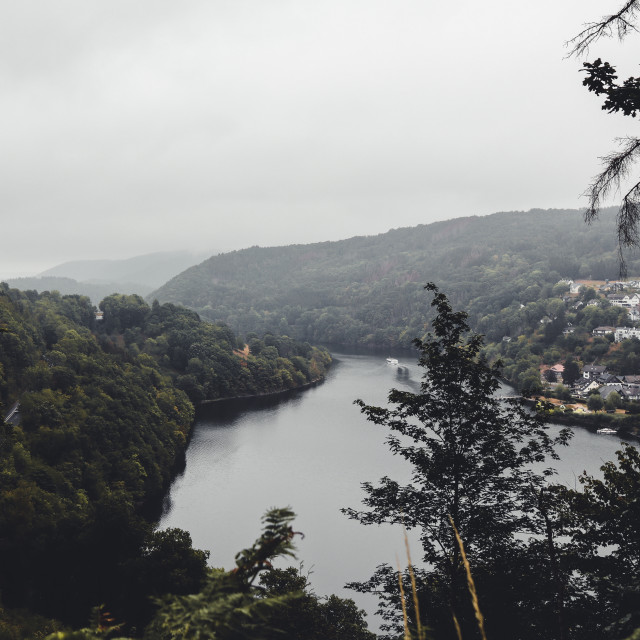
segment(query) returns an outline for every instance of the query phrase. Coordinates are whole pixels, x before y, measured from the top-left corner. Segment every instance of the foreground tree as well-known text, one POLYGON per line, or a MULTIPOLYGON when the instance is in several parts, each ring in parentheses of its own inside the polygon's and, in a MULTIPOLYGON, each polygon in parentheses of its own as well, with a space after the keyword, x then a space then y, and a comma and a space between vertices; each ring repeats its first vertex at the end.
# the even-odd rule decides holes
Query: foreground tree
MULTIPOLYGON (((422 340, 413 341, 420 353, 419 364, 425 369, 419 393, 392 389, 389 394, 390 408, 370 406, 356 400, 368 420, 392 431, 386 439, 392 452, 406 459, 412 467, 412 481, 404 486, 386 476, 376 485, 364 482, 366 510, 344 509, 348 515, 364 524, 396 523, 419 532, 424 564, 420 603, 437 639, 456 637, 454 617, 461 626, 464 637, 474 637, 475 623, 466 588, 466 579, 450 518, 460 533, 479 580, 481 604, 492 638, 537 637, 518 634, 513 627, 530 617, 525 596, 518 594, 514 582, 544 565, 539 556, 531 553, 516 535, 524 533, 544 533, 544 519, 540 514, 541 495, 551 470, 533 471, 532 464, 540 469, 547 457, 556 458, 553 445, 567 443, 568 431, 563 431, 554 443, 541 418, 530 411, 520 399, 499 400, 495 395, 499 388, 499 363, 490 366, 479 357, 483 337, 469 333, 466 313, 453 311, 446 296, 432 283, 425 288, 434 293, 433 305, 437 310, 432 333, 422 340)), ((398 602, 388 595, 391 583, 398 581, 390 567, 382 565, 370 581, 349 585, 360 591, 387 594, 382 607, 387 631, 397 631, 398 602)), ((550 594, 556 588, 550 567, 543 579, 550 594)), ((556 599, 548 608, 558 608, 556 599)))
POLYGON ((625 443, 623 449, 616 452, 618 463, 608 462, 601 467, 602 479, 585 474, 579 478, 583 490, 568 490, 565 496, 572 520, 566 531, 571 534, 571 546, 580 561, 578 565, 585 580, 584 591, 590 600, 584 610, 584 618, 591 621, 581 637, 585 640, 607 637, 626 638, 635 630, 634 638, 640 638, 640 450, 625 443))

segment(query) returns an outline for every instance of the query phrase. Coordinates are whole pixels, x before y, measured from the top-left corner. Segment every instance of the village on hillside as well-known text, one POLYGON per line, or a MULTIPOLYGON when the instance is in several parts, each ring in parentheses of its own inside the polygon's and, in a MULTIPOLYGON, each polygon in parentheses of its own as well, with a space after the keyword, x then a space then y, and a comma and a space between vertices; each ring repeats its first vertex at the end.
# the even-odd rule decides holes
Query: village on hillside
MULTIPOLYGON (((576 405, 562 405, 563 409, 585 412, 603 410, 613 413, 621 411, 623 406, 631 413, 640 413, 640 367, 632 373, 621 373, 603 363, 595 361, 582 363, 569 357, 565 362, 539 366, 544 395, 554 395, 560 402, 577 401, 576 405)), ((557 284, 566 284, 570 288, 563 299, 568 309, 577 311, 584 307, 620 307, 627 311, 627 323, 623 326, 597 325, 591 331, 592 338, 603 337, 612 344, 607 353, 616 350, 616 344, 631 340, 640 340, 640 279, 623 282, 584 280, 576 281, 565 279, 557 284), (593 293, 593 297, 584 295, 587 291, 593 293)), ((561 332, 566 337, 573 335, 577 329, 569 321, 561 332)), ((554 318, 545 315, 540 321, 542 325, 553 322, 554 318)))

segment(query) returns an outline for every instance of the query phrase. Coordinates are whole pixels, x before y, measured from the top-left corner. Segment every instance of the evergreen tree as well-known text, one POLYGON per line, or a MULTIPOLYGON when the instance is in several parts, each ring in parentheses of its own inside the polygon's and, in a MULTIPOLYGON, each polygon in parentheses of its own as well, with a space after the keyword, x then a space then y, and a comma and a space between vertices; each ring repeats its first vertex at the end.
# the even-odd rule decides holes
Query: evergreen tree
POLYGON ((567 384, 570 385, 577 381, 581 376, 580 372, 580 368, 578 364, 575 360, 568 356, 564 363, 564 370, 562 374, 563 381, 567 384))
MULTIPOLYGON (((517 534, 543 532, 542 518, 535 518, 539 497, 552 470, 534 471, 532 465, 542 466, 547 457, 557 458, 553 446, 568 441, 568 431, 563 431, 555 442, 551 439, 541 418, 529 411, 520 399, 498 400, 500 362, 490 366, 479 355, 483 340, 481 336, 469 333, 466 313, 453 311, 446 296, 430 283, 425 288, 433 292, 437 314, 433 322, 433 334, 413 342, 420 352, 419 365, 425 369, 419 393, 392 389, 389 394, 390 408, 369 406, 360 400, 356 401, 368 420, 391 430, 387 440, 391 452, 404 458, 412 465, 412 481, 404 486, 386 476, 376 485, 364 483, 366 510, 344 509, 348 516, 365 524, 396 523, 419 531, 424 565, 420 602, 437 638, 455 637, 452 613, 461 625, 464 637, 474 637, 475 628, 458 547, 449 516, 460 533, 478 578, 481 603, 492 638, 537 637, 514 632, 528 616, 526 595, 514 596, 514 580, 522 582, 521 571, 530 571, 540 564, 517 534)), ((384 564, 368 582, 349 585, 362 592, 385 592, 398 577, 384 564)), ((398 601, 387 595, 381 612, 387 621, 386 630, 397 631, 398 601)), ((553 589, 549 575, 548 589, 553 589)))

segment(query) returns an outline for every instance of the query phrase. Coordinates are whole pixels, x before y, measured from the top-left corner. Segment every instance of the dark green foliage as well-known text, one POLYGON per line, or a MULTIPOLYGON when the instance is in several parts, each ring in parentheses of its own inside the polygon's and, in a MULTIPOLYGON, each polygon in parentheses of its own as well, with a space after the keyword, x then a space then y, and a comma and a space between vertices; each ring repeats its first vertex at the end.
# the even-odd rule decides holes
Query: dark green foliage
POLYGON ((594 393, 588 396, 587 406, 590 411, 598 411, 604 409, 604 400, 598 393, 594 393))
MULTIPOLYGON (((420 600, 424 616, 438 637, 447 638, 453 634, 451 611, 455 612, 466 637, 473 637, 474 617, 471 610, 459 551, 449 519, 451 515, 473 562, 490 638, 536 637, 513 629, 512 623, 519 619, 519 627, 535 628, 525 600, 515 597, 523 568, 541 567, 540 561, 522 541, 522 534, 544 533, 537 503, 551 471, 534 472, 531 465, 555 456, 553 445, 567 443, 568 433, 564 431, 554 443, 540 417, 531 414, 519 400, 498 401, 494 396, 499 387, 499 364, 490 366, 479 356, 483 338, 469 332, 466 313, 453 311, 446 296, 430 283, 437 314, 432 324, 433 333, 416 343, 424 373, 419 393, 391 389, 388 397, 392 408, 369 406, 357 401, 368 420, 390 430, 387 440, 391 452, 407 460, 412 468, 412 481, 404 486, 385 476, 377 486, 364 482, 366 511, 346 509, 345 513, 364 524, 397 523, 419 531, 423 560, 428 568, 422 570, 420 600)), ((394 590, 391 569, 383 565, 369 582, 353 586, 362 591, 394 590)), ((392 624, 387 629, 397 629, 398 615, 397 597, 390 596, 387 618, 392 624)), ((553 593, 553 587, 539 572, 528 577, 533 582, 539 581, 553 593)))
MULTIPOLYGON (((25 294, 2 287, 0 294, 0 368, 0 396, 7 406, 20 399, 21 426, 2 426, 0 454, 0 586, 5 604, 28 606, 47 614, 73 620, 83 619, 94 603, 107 600, 125 614, 135 597, 144 597, 144 591, 123 580, 127 562, 141 554, 151 529, 147 516, 162 496, 177 465, 181 462, 195 411, 188 398, 153 368, 117 354, 104 351, 91 333, 95 312, 87 298, 54 294, 25 294)), ((198 583, 205 563, 203 558, 200 568, 184 564, 184 572, 198 583)))
MULTIPOLYGON (((430 316, 423 313, 420 284, 426 276, 448 291, 453 304, 468 310, 470 327, 486 336, 485 353, 490 361, 500 358, 504 361, 503 377, 519 389, 541 394, 540 364, 555 364, 571 357, 579 367, 597 359, 599 364, 611 364, 616 373, 640 373, 640 357, 633 355, 620 359, 607 339, 593 341, 592 331, 598 325, 629 325, 626 309, 609 305, 593 287, 584 287, 579 297, 583 304, 599 296, 599 306, 573 307, 579 300, 572 296, 563 301, 568 286, 560 278, 616 278, 618 271, 617 246, 604 221, 585 227, 578 211, 533 211, 525 213, 504 213, 478 218, 464 218, 406 229, 397 229, 378 236, 353 238, 345 241, 274 248, 258 248, 218 255, 180 275, 155 293, 159 299, 186 304, 206 318, 225 323, 245 336, 255 355, 268 345, 256 332, 284 333, 298 340, 328 343, 410 347, 414 337, 424 337, 430 316), (574 333, 562 333, 570 326, 574 333)), ((625 257, 632 274, 640 274, 640 255, 636 250, 625 257)), ((195 386, 192 378, 183 378, 179 384, 195 398, 205 391, 195 386)))
POLYGON ((105 330, 110 333, 114 332, 121 333, 128 329, 142 326, 149 310, 148 306, 141 297, 135 294, 128 295, 120 294, 113 294, 102 300, 99 306, 104 313, 104 318, 103 322, 105 330))
POLYGON ((202 322, 194 312, 169 305, 149 307, 139 296, 114 294, 103 300, 104 321, 95 321, 95 309, 87 298, 50 293, 20 292, 0 284, 0 400, 7 407, 20 400, 20 426, 3 425, 0 440, 0 587, 6 605, 29 607, 44 614, 77 623, 85 620, 89 609, 102 601, 130 626, 143 624, 153 613, 148 596, 197 591, 203 581, 207 554, 192 549, 189 534, 177 530, 153 534, 151 524, 174 472, 183 464, 184 452, 194 418, 193 401, 286 390, 322 378, 331 358, 326 351, 282 337, 268 336, 264 359, 236 352, 237 338, 227 327, 202 322), (295 363, 280 354, 298 358, 295 363))
POLYGON ((35 638, 41 638, 63 627, 58 621, 45 618, 24 610, 11 610, 5 609, 0 603, 0 640, 32 640, 35 638))
POLYGON ((298 591, 269 595, 254 584, 260 573, 269 567, 273 558, 294 555, 293 538, 295 533, 290 525, 294 515, 290 509, 272 509, 263 518, 264 529, 262 535, 251 548, 239 552, 236 557, 236 568, 229 572, 218 569, 210 570, 203 589, 199 593, 188 596, 165 596, 159 601, 160 609, 155 619, 145 633, 145 638, 156 640, 197 640, 210 638, 231 639, 253 638, 257 639, 273 637, 273 622, 277 617, 277 612, 287 606, 301 595, 298 591))
POLYGON ((605 404, 607 410, 614 410, 619 408, 622 404, 622 400, 619 394, 614 391, 608 395, 605 404))
POLYGON ((592 63, 585 62, 582 69, 587 73, 582 83, 590 91, 598 95, 606 96, 602 108, 610 113, 621 112, 625 115, 635 117, 640 107, 640 78, 630 77, 621 84, 616 83, 618 76, 614 67, 598 58, 592 63))
POLYGON ((584 592, 589 601, 583 612, 584 633, 580 637, 588 640, 606 637, 623 638, 640 626, 640 581, 638 575, 638 565, 640 557, 640 511, 638 503, 640 492, 640 451, 627 443, 617 454, 617 462, 604 463, 602 480, 586 475, 579 477, 584 490, 567 490, 565 498, 568 507, 566 532, 571 535, 571 544, 584 580, 584 592))
POLYGON ((291 605, 278 614, 279 623, 286 631, 286 638, 290 640, 375 640, 375 635, 367 630, 362 611, 358 609, 353 601, 332 595, 326 598, 320 598, 310 591, 311 586, 307 577, 303 575, 296 568, 290 567, 286 569, 273 569, 261 575, 260 582, 266 589, 268 594, 277 595, 295 592, 302 594, 291 605))
POLYGON ((21 290, 34 290, 38 292, 57 291, 63 295, 79 295, 89 297, 94 304, 98 304, 101 300, 115 291, 126 293, 136 293, 145 295, 153 289, 153 285, 136 285, 129 283, 100 283, 79 281, 70 277, 50 276, 42 277, 26 277, 7 279, 7 283, 10 287, 21 290))
POLYGON ((571 385, 580 378, 580 368, 577 362, 573 359, 569 357, 565 360, 564 365, 564 369, 562 375, 562 379, 566 384, 571 385))
POLYGON ((207 560, 210 552, 193 549, 191 537, 188 532, 176 528, 151 532, 147 537, 142 547, 141 552, 124 566, 123 571, 130 595, 127 607, 138 621, 145 621, 151 618, 155 608, 150 598, 161 596, 168 593, 179 595, 194 593, 201 589, 207 576, 207 560))
MULTIPOLYGON (((162 301, 178 302, 196 310, 204 317, 227 324, 240 334, 273 332, 312 342, 410 347, 412 338, 424 335, 421 283, 428 278, 447 290, 453 303, 468 310, 471 325, 493 341, 522 334, 548 312, 537 302, 562 295, 562 288, 553 291, 560 277, 617 277, 617 246, 604 222, 586 228, 578 211, 536 211, 494 214, 490 216, 463 218, 391 231, 374 237, 359 237, 342 241, 272 248, 257 247, 215 256, 179 275, 151 295, 162 301)), ((640 256, 636 253, 627 256, 630 268, 640 272, 640 256)))
POLYGON ((105 348, 115 351, 125 349, 132 356, 148 355, 161 371, 171 377, 177 388, 185 392, 194 403, 211 400, 284 391, 323 379, 330 362, 330 356, 326 350, 295 341, 287 337, 268 334, 260 338, 256 335, 247 338, 250 350, 248 354, 237 350, 238 339, 228 326, 202 321, 196 312, 170 304, 159 305, 156 301, 150 308, 139 296, 126 296, 113 294, 100 303, 105 312, 103 324, 98 326, 105 348))
MULTIPOLYGON (((281 571, 272 567, 272 561, 279 557, 294 557, 293 538, 296 534, 290 526, 294 513, 288 509, 271 509, 263 518, 264 529, 262 535, 252 547, 237 554, 235 570, 210 569, 201 589, 188 596, 168 595, 156 600, 160 610, 144 632, 144 638, 151 640, 244 640, 274 640, 278 639, 299 640, 375 640, 375 635, 367 631, 363 612, 357 609, 353 601, 336 597, 320 598, 311 592, 308 580, 292 567, 281 571), (261 585, 255 584, 259 576, 261 585)), ((96 610, 92 627, 73 632, 61 632, 48 636, 46 640, 96 640, 100 638, 111 638, 121 630, 122 625, 116 625, 110 615, 101 610, 96 610)), ((168 538, 175 539, 174 533, 169 531, 168 538)))
POLYGON ((260 639, 317 640, 374 640, 375 636, 367 631, 362 612, 357 609, 352 601, 331 596, 323 601, 309 591, 308 580, 294 569, 278 570, 271 568, 273 558, 294 555, 292 541, 295 533, 290 525, 294 514, 289 509, 273 509, 263 518, 264 530, 262 535, 251 548, 236 554, 236 568, 232 571, 212 570, 202 591, 195 595, 184 597, 167 596, 161 600, 159 613, 145 633, 145 638, 163 640, 201 639, 216 638, 222 640, 260 639), (261 586, 254 583, 259 576, 261 586))

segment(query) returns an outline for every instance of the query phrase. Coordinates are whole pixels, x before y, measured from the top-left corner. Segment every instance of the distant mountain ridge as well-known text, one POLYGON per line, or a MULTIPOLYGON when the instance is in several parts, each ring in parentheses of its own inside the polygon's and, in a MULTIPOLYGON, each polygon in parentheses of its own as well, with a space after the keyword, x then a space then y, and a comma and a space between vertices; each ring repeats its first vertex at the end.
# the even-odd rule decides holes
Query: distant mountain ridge
POLYGON ((64 277, 83 282, 96 284, 113 283, 123 284, 129 287, 140 285, 150 288, 158 287, 177 274, 210 256, 214 252, 198 253, 185 251, 158 252, 136 256, 126 259, 100 259, 65 262, 40 273, 39 277, 64 277))
POLYGON ((46 291, 57 291, 63 295, 75 294, 88 296, 96 306, 106 296, 114 293, 147 295, 154 289, 185 269, 209 257, 211 253, 197 253, 186 251, 158 252, 120 260, 105 260, 101 259, 66 262, 51 268, 34 277, 8 278, 4 280, 12 287, 24 290, 34 290, 40 293, 46 291))
MULTIPOLYGON (((212 320, 225 322, 237 333, 272 331, 299 339, 327 343, 409 346, 411 339, 425 332, 426 297, 422 289, 427 280, 438 283, 457 307, 468 309, 472 323, 501 305, 508 306, 529 286, 543 286, 564 277, 616 278, 618 268, 615 229, 611 209, 602 211, 601 219, 585 226, 580 210, 539 210, 498 213, 481 217, 466 217, 409 228, 394 229, 375 236, 360 236, 345 240, 268 248, 254 247, 215 256, 183 272, 149 295, 148 299, 183 304, 212 320)), ((640 255, 636 251, 628 256, 629 273, 640 273, 640 255)))

